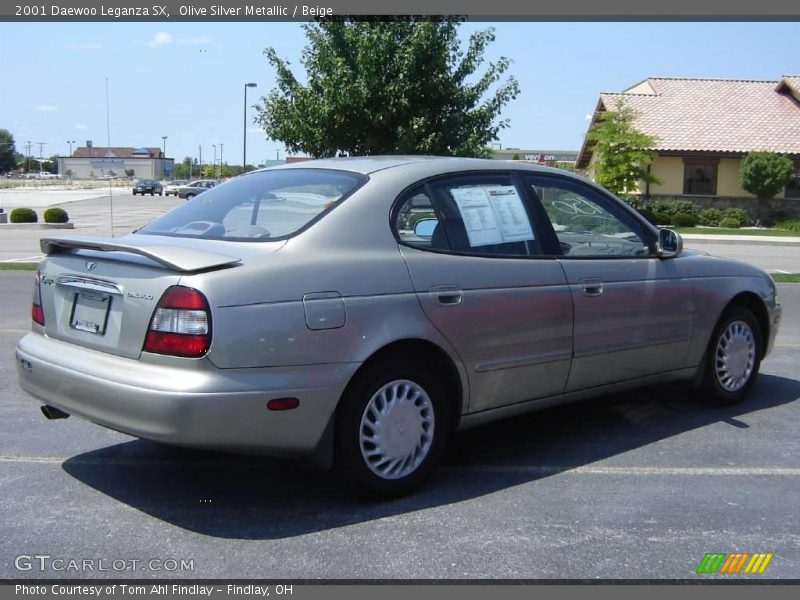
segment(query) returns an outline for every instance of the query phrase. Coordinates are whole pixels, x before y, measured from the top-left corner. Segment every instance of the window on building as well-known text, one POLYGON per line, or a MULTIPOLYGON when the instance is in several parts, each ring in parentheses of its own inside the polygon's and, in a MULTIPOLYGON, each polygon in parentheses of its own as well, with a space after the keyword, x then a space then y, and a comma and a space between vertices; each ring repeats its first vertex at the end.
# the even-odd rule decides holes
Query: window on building
POLYGON ((786 187, 784 196, 787 198, 800 198, 800 161, 796 161, 794 164, 794 171, 793 178, 786 187))
POLYGON ((717 187, 717 180, 718 160, 712 159, 684 159, 684 178, 683 193, 687 195, 716 195, 717 187))

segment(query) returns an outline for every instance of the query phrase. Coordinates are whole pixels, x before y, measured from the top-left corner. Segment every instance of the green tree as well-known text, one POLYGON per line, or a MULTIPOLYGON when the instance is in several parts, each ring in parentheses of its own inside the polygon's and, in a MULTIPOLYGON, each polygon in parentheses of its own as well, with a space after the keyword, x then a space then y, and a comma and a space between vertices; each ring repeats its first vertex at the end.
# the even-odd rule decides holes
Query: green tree
POLYGON ((486 48, 495 38, 494 29, 472 33, 466 48, 462 48, 458 35, 459 22, 456 18, 422 19, 409 18, 400 21, 356 21, 345 19, 303 25, 309 42, 301 58, 308 83, 301 83, 292 72, 288 63, 271 46, 264 51, 267 60, 276 71, 277 86, 255 106, 258 122, 268 137, 283 142, 288 149, 318 157, 399 153, 474 156, 488 155, 487 146, 509 122, 498 118, 502 108, 520 93, 515 77, 500 81, 512 62, 503 56, 480 71, 486 48))
POLYGON ((793 163, 788 157, 770 152, 752 152, 747 154, 741 163, 740 174, 740 183, 745 190, 753 194, 759 199, 768 199, 773 197, 781 191, 792 179, 794 172, 793 163))
POLYGON ((655 160, 655 153, 652 149, 655 143, 655 138, 640 131, 634 125, 637 113, 620 98, 613 111, 609 110, 598 113, 596 122, 587 134, 588 139, 594 142, 595 159, 591 166, 595 180, 601 185, 618 194, 634 191, 640 181, 659 184, 659 180, 650 174, 647 168, 655 160))
POLYGON ((17 165, 15 144, 13 136, 7 129, 0 129, 0 173, 5 173, 16 169, 17 165))

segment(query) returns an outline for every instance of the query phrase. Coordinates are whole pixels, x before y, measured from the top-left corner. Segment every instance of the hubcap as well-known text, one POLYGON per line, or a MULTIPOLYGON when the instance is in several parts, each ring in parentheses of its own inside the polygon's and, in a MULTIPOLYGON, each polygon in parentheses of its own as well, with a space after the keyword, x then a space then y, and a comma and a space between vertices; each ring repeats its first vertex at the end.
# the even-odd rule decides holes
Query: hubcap
POLYGON ((719 337, 715 353, 715 369, 717 380, 723 389, 729 392, 737 392, 746 385, 752 374, 755 362, 755 341, 753 332, 750 326, 744 321, 732 321, 719 337))
POLYGON ((434 434, 434 414, 431 400, 423 388, 416 383, 408 380, 395 380, 384 385, 373 395, 365 408, 361 421, 359 433, 360 450, 365 463, 372 472, 384 479, 399 479, 415 471, 425 459, 430 450, 434 434))

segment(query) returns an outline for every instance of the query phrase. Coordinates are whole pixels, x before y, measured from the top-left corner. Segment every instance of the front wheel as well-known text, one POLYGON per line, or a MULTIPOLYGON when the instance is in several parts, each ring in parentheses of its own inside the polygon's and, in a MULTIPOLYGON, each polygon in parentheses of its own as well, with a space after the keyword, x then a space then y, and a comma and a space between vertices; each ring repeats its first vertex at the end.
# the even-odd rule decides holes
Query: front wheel
POLYGON ((724 312, 717 325, 708 348, 704 375, 701 391, 704 400, 716 405, 728 405, 740 403, 747 397, 753 386, 759 370, 762 353, 762 334, 757 319, 750 310, 743 306, 733 306, 724 312))
POLYGON ((439 459, 450 430, 450 416, 445 391, 441 383, 422 362, 409 358, 398 358, 392 361, 382 361, 367 367, 352 384, 343 398, 337 420, 335 463, 339 475, 357 495, 368 497, 390 497, 406 493, 423 482, 431 474, 439 459))

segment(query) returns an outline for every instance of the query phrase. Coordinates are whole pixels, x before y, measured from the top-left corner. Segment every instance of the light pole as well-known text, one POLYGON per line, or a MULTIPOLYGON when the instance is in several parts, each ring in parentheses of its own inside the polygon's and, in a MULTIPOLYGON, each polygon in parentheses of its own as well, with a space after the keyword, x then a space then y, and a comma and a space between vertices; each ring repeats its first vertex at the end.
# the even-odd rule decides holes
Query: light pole
POLYGON ((242 173, 246 173, 246 144, 247 122, 247 89, 257 87, 256 83, 251 82, 244 84, 244 99, 243 122, 243 164, 242 173))
POLYGON ((213 149, 214 153, 214 157, 212 165, 212 177, 216 177, 216 171, 217 155, 216 148, 217 148, 216 144, 212 144, 213 149))
POLYGON ((166 156, 166 141, 168 137, 169 136, 161 136, 163 144, 162 157, 162 176, 166 175, 165 174, 166 156))
POLYGON ((220 146, 220 157, 219 161, 220 169, 220 176, 222 176, 222 164, 223 148, 223 144, 221 141, 220 146))
POLYGON ((71 158, 72 154, 72 146, 75 142, 75 140, 67 140, 67 142, 69 145, 69 155, 71 158))

